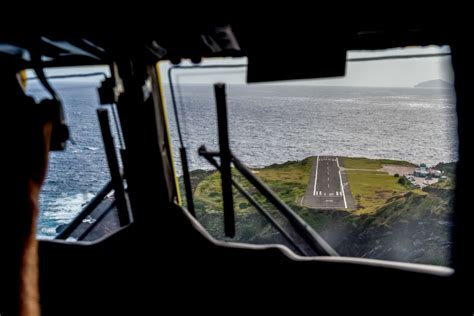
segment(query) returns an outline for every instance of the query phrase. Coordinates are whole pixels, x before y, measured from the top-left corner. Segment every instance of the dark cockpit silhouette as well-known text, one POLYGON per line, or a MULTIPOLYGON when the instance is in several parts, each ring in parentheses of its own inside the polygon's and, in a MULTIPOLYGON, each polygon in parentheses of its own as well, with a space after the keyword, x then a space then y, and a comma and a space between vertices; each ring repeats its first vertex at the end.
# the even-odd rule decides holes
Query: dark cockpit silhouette
MULTIPOLYGON (((470 184, 474 171, 469 165, 473 160, 469 137, 472 133, 473 63, 468 47, 470 39, 459 29, 439 27, 435 21, 413 21, 390 25, 366 22, 341 25, 338 29, 308 20, 282 24, 269 18, 264 27, 241 19, 224 23, 205 22, 174 24, 145 24, 136 29, 119 26, 115 29, 102 28, 96 32, 78 31, 57 28, 47 32, 33 31, 0 38, 0 101, 2 105, 2 197, 0 221, 1 281, 1 315, 44 315, 68 315, 151 314, 172 309, 175 313, 217 310, 221 313, 234 312, 239 306, 248 312, 253 308, 269 313, 285 307, 315 313, 322 309, 384 314, 396 307, 407 314, 414 309, 428 311, 443 308, 471 310, 470 302, 463 296, 472 284, 472 261, 469 229, 473 214, 470 210, 470 184), (347 49, 384 49, 412 45, 450 45, 455 75, 459 132, 459 155, 453 235, 453 268, 356 258, 340 257, 320 236, 301 220, 246 168, 223 141, 219 153, 200 148, 200 154, 221 171, 226 234, 231 237, 236 228, 233 222, 231 163, 289 220, 304 245, 299 253, 277 245, 245 245, 213 239, 188 209, 181 204, 156 65, 162 59, 176 63, 185 58, 198 63, 202 58, 246 56, 248 60, 248 82, 318 78, 344 75, 347 49), (67 139, 67 130, 61 114, 62 109, 52 90, 52 101, 37 103, 24 94, 21 71, 35 68, 39 80, 45 67, 107 65, 111 74, 98 89, 101 104, 115 104, 125 146, 118 156, 113 147, 106 113, 99 114, 111 181, 70 225, 59 234, 57 239, 36 241, 35 232, 39 193, 47 168, 49 149, 60 149, 67 139), (100 206, 116 210, 119 229, 92 242, 67 242, 69 236, 83 236, 83 241, 92 232, 83 226, 94 223, 84 219, 100 206), (104 199, 113 189, 114 199, 104 199)), ((226 111, 220 113, 219 140, 226 139, 226 111)), ((222 86, 216 85, 217 104, 225 104, 225 95, 218 93, 222 86)), ((105 210, 96 222, 105 222, 105 210)))

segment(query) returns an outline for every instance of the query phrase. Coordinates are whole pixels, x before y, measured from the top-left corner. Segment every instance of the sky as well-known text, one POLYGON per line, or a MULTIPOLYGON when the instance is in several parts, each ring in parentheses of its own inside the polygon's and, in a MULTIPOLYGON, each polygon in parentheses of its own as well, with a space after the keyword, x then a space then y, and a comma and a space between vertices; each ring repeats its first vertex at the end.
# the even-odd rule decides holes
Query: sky
MULTIPOLYGON (((100 72, 105 74, 106 76, 110 76, 109 66, 78 66, 76 67, 67 67, 53 68, 45 69, 45 74, 48 78, 48 76, 60 75, 79 74, 87 74, 100 72)), ((89 83, 93 82, 94 83, 99 84, 104 78, 103 74, 98 76, 88 77, 71 78, 65 79, 52 79, 51 82, 52 86, 61 82, 89 83)), ((36 76, 33 70, 26 70, 27 78, 32 78, 36 77, 36 76)), ((36 84, 39 82, 36 80, 29 80, 26 84, 36 84)))
MULTIPOLYGON (((264 84, 282 84, 348 86, 400 87, 412 87, 422 81, 441 79, 453 83, 453 75, 450 62, 450 56, 436 57, 401 59, 356 62, 346 62, 346 76, 327 79, 300 80, 273 82, 264 84)), ((221 81, 231 84, 245 84, 246 70, 242 69, 213 69, 187 70, 183 69, 174 71, 176 75, 174 79, 176 83, 211 84, 221 81)), ((347 58, 368 57, 395 55, 428 54, 450 52, 449 47, 428 46, 424 48, 403 48, 375 51, 352 51, 348 52, 347 58)), ((246 58, 236 58, 234 59, 210 59, 202 64, 246 64, 246 58)), ((162 62, 160 65, 163 82, 167 82, 167 71, 170 62, 162 62)), ((184 61, 181 65, 189 65, 192 63, 184 61)))
MULTIPOLYGON (((272 82, 263 84, 278 84, 346 86, 400 87, 412 87, 422 81, 441 79, 453 83, 453 75, 450 63, 450 56, 444 57, 436 57, 401 59, 357 62, 346 62, 346 76, 327 79, 320 79, 272 82)), ((187 70, 183 69, 174 71, 175 75, 175 83, 192 84, 211 84, 221 81, 231 84, 245 84, 246 68, 236 69, 209 69, 187 70)), ((348 52, 347 58, 368 57, 394 55, 443 53, 449 52, 449 47, 428 46, 424 48, 403 48, 375 51, 352 51, 348 52)), ((46 71, 47 75, 60 75, 74 73, 109 72, 106 66, 94 66, 92 67, 77 67, 50 69, 46 71)), ((246 58, 215 58, 204 60, 202 64, 246 64, 246 58)), ((170 63, 165 61, 160 63, 161 77, 164 83, 167 83, 167 73, 170 63)), ((77 82, 97 82, 103 79, 100 77, 65 79, 77 82)), ((190 65, 190 61, 183 61, 182 65, 190 65)), ((30 71, 27 77, 34 77, 34 73, 30 71)))

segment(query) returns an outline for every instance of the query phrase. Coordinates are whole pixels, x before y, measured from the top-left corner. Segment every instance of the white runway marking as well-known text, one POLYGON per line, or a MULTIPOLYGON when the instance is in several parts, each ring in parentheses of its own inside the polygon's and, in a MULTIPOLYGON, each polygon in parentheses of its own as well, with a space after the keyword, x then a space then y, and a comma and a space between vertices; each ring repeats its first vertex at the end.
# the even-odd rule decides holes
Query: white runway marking
POLYGON ((339 169, 338 171, 340 180, 341 187, 342 193, 343 198, 345 207, 347 210, 347 204, 343 186, 342 179, 340 171, 340 167, 338 162, 338 158, 336 158, 336 162, 339 169))
POLYGON ((317 180, 318 170, 319 156, 317 156, 316 169, 315 176, 314 185, 313 196, 317 195, 316 194, 316 188, 317 180))

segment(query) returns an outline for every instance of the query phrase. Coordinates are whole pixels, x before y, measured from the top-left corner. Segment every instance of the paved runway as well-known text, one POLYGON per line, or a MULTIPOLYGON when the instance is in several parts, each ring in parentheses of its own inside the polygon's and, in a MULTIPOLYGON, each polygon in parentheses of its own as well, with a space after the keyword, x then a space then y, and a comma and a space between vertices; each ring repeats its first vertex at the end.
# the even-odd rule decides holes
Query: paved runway
POLYGON ((354 202, 345 175, 340 169, 339 161, 338 157, 328 156, 317 156, 313 165, 309 182, 308 187, 302 201, 302 205, 307 207, 314 208, 350 209, 354 208, 354 202))

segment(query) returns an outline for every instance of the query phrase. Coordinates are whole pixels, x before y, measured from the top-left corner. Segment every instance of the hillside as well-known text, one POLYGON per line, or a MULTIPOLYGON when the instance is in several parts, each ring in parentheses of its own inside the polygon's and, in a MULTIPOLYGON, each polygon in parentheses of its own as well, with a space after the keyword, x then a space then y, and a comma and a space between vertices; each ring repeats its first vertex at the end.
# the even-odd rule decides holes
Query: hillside
MULTIPOLYGON (((279 196, 286 203, 327 240, 341 255, 444 265, 448 265, 450 240, 449 236, 450 222, 453 200, 453 185, 431 185, 422 190, 400 185, 397 178, 379 170, 384 165, 405 167, 413 165, 405 161, 383 160, 375 160, 363 158, 342 158, 345 170, 348 175, 349 184, 358 204, 358 209, 353 211, 324 209, 319 210, 302 207, 300 202, 309 181, 309 174, 315 157, 310 157, 302 161, 293 161, 253 170, 255 174, 268 184, 279 196)), ((213 236, 220 239, 225 239, 223 232, 222 201, 219 174, 213 171, 196 170, 192 172, 194 195, 197 217, 213 236)), ((237 231, 234 241, 254 243, 287 243, 280 235, 254 207, 236 191, 234 197, 237 231)), ((291 231, 291 227, 266 201, 250 184, 233 170, 234 178, 245 187, 260 204, 277 218, 281 225, 291 231)), ((446 183, 453 183, 453 179, 449 178, 446 183)))

